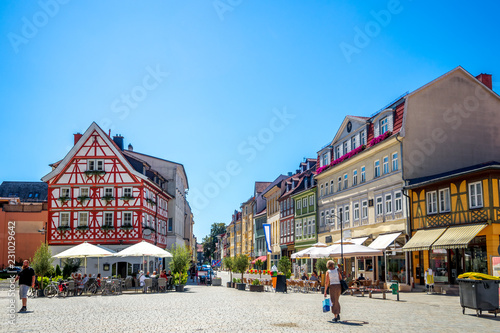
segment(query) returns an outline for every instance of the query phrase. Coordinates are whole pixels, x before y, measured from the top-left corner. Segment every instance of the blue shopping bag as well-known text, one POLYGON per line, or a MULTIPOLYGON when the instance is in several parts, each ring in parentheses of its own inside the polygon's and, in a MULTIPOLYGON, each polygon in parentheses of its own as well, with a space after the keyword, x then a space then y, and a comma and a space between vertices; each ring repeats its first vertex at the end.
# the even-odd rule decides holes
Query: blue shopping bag
POLYGON ((331 303, 330 302, 330 298, 325 298, 322 303, 323 305, 323 312, 328 312, 330 311, 330 307, 331 303))

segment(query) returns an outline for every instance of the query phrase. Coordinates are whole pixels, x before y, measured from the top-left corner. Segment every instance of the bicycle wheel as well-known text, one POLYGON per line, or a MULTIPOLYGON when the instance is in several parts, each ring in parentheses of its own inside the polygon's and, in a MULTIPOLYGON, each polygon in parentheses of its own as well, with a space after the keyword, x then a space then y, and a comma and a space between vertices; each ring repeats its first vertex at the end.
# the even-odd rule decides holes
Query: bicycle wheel
POLYGON ((54 286, 50 285, 44 289, 44 295, 49 298, 53 297, 57 294, 57 290, 54 286))
POLYGON ((31 287, 30 287, 28 291, 27 296, 30 298, 36 298, 37 296, 37 290, 31 287))
POLYGON ((113 295, 117 294, 118 291, 116 286, 114 285, 113 284, 110 288, 110 292, 112 296, 113 295))
POLYGON ((97 286, 94 284, 90 286, 88 290, 90 293, 90 295, 95 295, 97 292, 97 286))
POLYGON ((67 295, 67 289, 68 288, 64 287, 63 288, 60 292, 59 290, 58 296, 61 297, 65 298, 67 295))

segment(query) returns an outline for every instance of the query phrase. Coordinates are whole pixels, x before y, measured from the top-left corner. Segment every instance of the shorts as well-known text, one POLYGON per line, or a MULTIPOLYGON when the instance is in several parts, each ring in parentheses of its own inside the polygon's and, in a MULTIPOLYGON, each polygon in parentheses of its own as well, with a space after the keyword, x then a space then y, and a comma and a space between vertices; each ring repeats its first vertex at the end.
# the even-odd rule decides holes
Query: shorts
POLYGON ((21 299, 26 298, 27 298, 27 296, 30 286, 24 285, 20 285, 19 288, 19 294, 21 299))

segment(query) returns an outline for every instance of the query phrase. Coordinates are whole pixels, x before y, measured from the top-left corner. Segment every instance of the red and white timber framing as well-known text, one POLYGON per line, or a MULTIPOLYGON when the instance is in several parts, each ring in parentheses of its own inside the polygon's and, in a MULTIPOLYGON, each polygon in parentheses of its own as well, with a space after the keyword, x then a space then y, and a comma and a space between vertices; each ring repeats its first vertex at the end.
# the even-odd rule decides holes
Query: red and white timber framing
POLYGON ((167 204, 171 197, 156 184, 133 168, 115 144, 95 122, 87 130, 61 162, 47 175, 41 179, 48 183, 48 245, 75 245, 85 241, 96 244, 132 244, 144 240, 162 247, 166 246, 167 223, 168 219, 167 204))

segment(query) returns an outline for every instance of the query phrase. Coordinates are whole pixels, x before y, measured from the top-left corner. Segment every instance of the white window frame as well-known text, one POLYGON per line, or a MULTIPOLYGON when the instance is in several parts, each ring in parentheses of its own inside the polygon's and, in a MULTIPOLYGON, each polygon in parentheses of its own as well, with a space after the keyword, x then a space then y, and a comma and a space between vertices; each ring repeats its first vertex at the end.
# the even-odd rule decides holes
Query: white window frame
POLYGON ((335 209, 332 208, 330 211, 331 221, 331 223, 330 223, 333 228, 335 228, 336 222, 335 213, 335 209))
POLYGON ((300 199, 298 199, 296 204, 297 210, 301 210, 302 208, 301 209, 302 205, 302 200, 300 199))
POLYGON ((356 143, 356 136, 352 136, 351 139, 351 150, 353 150, 357 148, 356 145, 357 141, 356 143))
POLYGON ((310 195, 309 198, 309 206, 313 206, 314 202, 314 195, 310 195))
POLYGON ((362 166, 361 169, 360 183, 364 183, 366 180, 366 170, 365 166, 362 166))
POLYGON ((352 186, 356 186, 357 184, 357 177, 358 179, 357 175, 358 177, 357 173, 357 169, 354 169, 353 171, 353 175, 352 186))
POLYGON ((342 190, 342 178, 340 175, 338 178, 338 188, 337 190, 338 192, 342 190))
POLYGON ((78 213, 78 226, 88 226, 88 217, 89 215, 87 211, 83 211, 78 213), (83 219, 83 216, 85 216, 85 219, 83 219))
POLYGON ((133 188, 131 187, 124 187, 123 190, 123 196, 127 196, 128 194, 128 196, 133 197, 133 188), (125 193, 128 192, 129 190, 130 194, 125 193))
POLYGON ((392 214, 393 210, 392 209, 393 204, 392 203, 392 194, 386 194, 385 197, 385 214, 392 214))
POLYGON ((132 212, 123 212, 122 219, 122 225, 128 225, 132 226, 133 222, 132 221, 132 212), (130 218, 130 223, 128 223, 128 219, 127 216, 131 217, 130 218))
POLYGON ((388 131, 389 127, 388 120, 389 122, 389 117, 385 116, 387 117, 382 118, 379 123, 380 124, 380 128, 379 135, 381 135, 388 131))
POLYGON ((327 210, 324 212, 325 224, 326 225, 327 225, 331 224, 329 210, 327 210))
POLYGON ((104 160, 102 159, 96 159, 98 160, 93 159, 89 159, 88 161, 87 159, 87 170, 90 171, 104 171, 104 160))
POLYGON ((469 202, 470 208, 479 208, 483 207, 483 200, 482 185, 482 181, 477 181, 479 182, 469 183, 469 202))
POLYGON ((365 145, 366 143, 366 134, 365 130, 362 130, 360 133, 360 145, 365 145))
POLYGON ((348 188, 348 175, 346 172, 343 177, 344 181, 343 182, 343 188, 346 189, 348 188))
POLYGON ((108 226, 112 227, 114 224, 114 216, 113 212, 111 212, 107 211, 103 213, 103 226, 108 226), (111 219, 110 224, 107 220, 110 215, 111 219))
POLYGON ((334 182, 332 179, 330 182, 330 193, 332 193, 333 195, 334 191, 334 182))
POLYGON ((379 216, 383 215, 383 200, 382 196, 380 196, 376 198, 376 215, 379 216))
POLYGON ((361 213, 361 218, 364 219, 368 218, 368 202, 367 200, 363 200, 362 202, 361 213))
POLYGON ((337 216, 337 220, 338 220, 337 224, 337 228, 340 229, 342 223, 343 224, 344 222, 343 207, 340 207, 336 210, 338 211, 337 216))
POLYGON ((325 222, 325 213, 323 210, 320 215, 320 224, 321 226, 325 226, 326 225, 325 222))
POLYGON ((343 155, 347 154, 348 150, 348 143, 349 142, 345 141, 343 143, 343 155))
MULTIPOLYGON (((324 185, 321 185, 320 188, 320 197, 322 197, 324 192, 324 185)), ((299 205, 298 205, 297 209, 301 209, 299 205)))
POLYGON ((394 193, 395 197, 394 202, 395 200, 395 212, 401 212, 402 210, 402 192, 400 191, 394 193))
POLYGON ((71 198, 71 188, 69 187, 62 187, 61 190, 60 197, 67 198, 71 198), (67 192, 67 194, 64 193, 67 192))
POLYGON ((307 209, 307 198, 303 198, 302 201, 302 205, 303 209, 307 209))
POLYGON ((86 196, 86 197, 90 197, 90 188, 88 187, 82 187, 79 189, 79 193, 81 197, 86 196), (86 190, 86 194, 83 194, 83 192, 85 192, 86 190))
POLYGON ((59 221, 59 226, 64 227, 70 227, 70 213, 68 212, 60 212, 59 221), (64 220, 66 220, 66 223, 63 223, 64 220), (62 217, 64 216, 65 218, 62 217))
POLYGON ((439 194, 438 198, 439 202, 439 211, 442 213, 450 212, 451 210, 451 203, 450 190, 449 188, 439 189, 439 194))
POLYGON ((392 154, 392 171, 397 171, 399 167, 398 162, 398 153, 396 152, 392 154))
POLYGON ((341 157, 341 148, 342 148, 340 144, 336 147, 335 154, 336 154, 335 159, 337 159, 341 157))
POLYGON ((103 192, 103 197, 108 196, 108 195, 112 197, 114 196, 114 188, 112 187, 104 187, 103 192), (112 193, 110 194, 106 193, 108 192, 112 193))
POLYGON ((351 206, 347 205, 345 206, 344 207, 344 224, 345 222, 344 226, 348 225, 350 221, 350 207, 351 206))
POLYGON ((328 182, 327 182, 324 184, 325 196, 329 194, 328 187, 328 182))
POLYGON ((384 157, 383 158, 383 174, 385 174, 389 173, 390 169, 389 171, 389 158, 390 157, 386 156, 384 157))
POLYGON ((375 162, 374 160, 374 178, 376 178, 380 177, 380 160, 376 160, 375 162))
POLYGON ((359 215, 359 202, 354 202, 353 205, 353 219, 354 221, 358 221, 360 216, 359 215))
POLYGON ((426 192, 426 199, 427 213, 428 215, 433 214, 437 214, 438 210, 437 197, 437 191, 430 191, 426 192))

